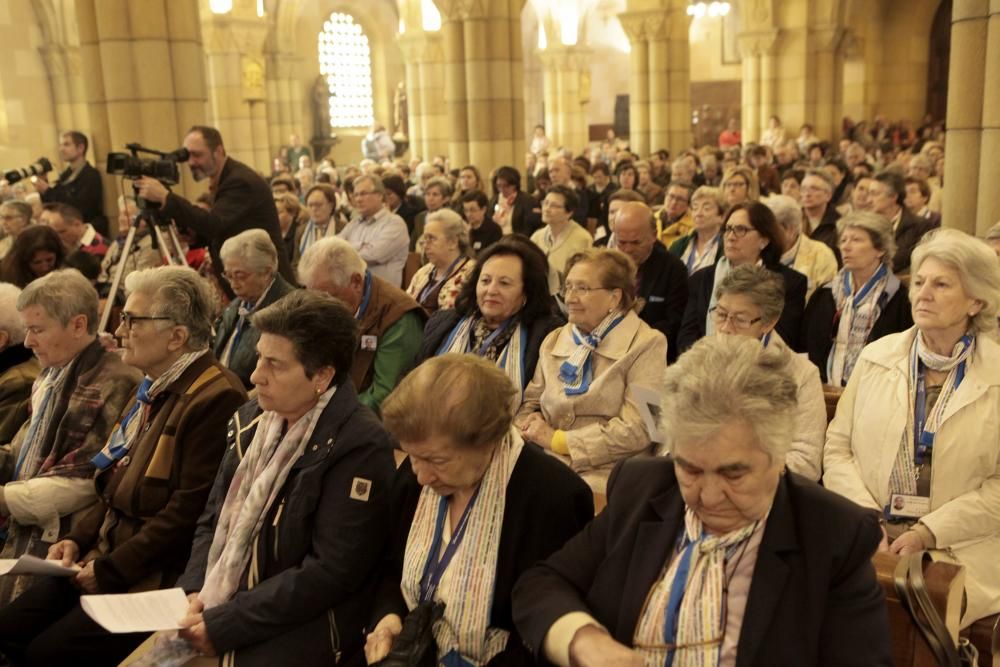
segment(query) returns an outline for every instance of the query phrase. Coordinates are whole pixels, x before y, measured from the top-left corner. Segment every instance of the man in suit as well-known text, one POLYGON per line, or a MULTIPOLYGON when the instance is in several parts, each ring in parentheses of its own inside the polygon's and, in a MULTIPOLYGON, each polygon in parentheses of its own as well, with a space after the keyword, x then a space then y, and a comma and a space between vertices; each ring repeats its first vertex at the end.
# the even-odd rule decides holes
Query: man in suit
POLYGON ((784 460, 797 407, 795 379, 787 369, 788 353, 765 347, 747 336, 707 337, 666 370, 661 421, 669 432, 670 457, 632 458, 619 463, 608 483, 608 507, 552 557, 523 574, 513 593, 514 620, 529 649, 559 666, 674 664, 709 664, 739 667, 785 665, 890 666, 891 641, 885 600, 870 560, 883 537, 876 515, 784 469, 784 460))
POLYGON ((207 211, 171 192, 155 178, 144 177, 136 182, 139 196, 151 202, 162 204, 162 213, 180 226, 188 227, 209 240, 209 248, 215 274, 222 288, 231 299, 236 295, 223 275, 225 268, 219 253, 224 241, 248 229, 260 228, 265 230, 278 250, 280 274, 294 284, 295 278, 284 247, 277 213, 270 185, 250 167, 228 156, 220 133, 216 128, 205 126, 193 126, 184 138, 183 144, 190 154, 188 163, 194 180, 210 179, 209 191, 212 196, 212 207, 207 211))
POLYGON ((918 217, 909 211, 904 205, 906 194, 905 181, 898 173, 884 171, 870 181, 869 192, 872 210, 890 220, 893 225, 897 250, 893 258, 892 268, 895 274, 909 274, 910 257, 914 248, 926 232, 935 227, 932 221, 918 217))
POLYGON ((103 189, 100 173, 86 159, 89 142, 85 134, 77 131, 70 131, 62 134, 59 146, 60 157, 67 166, 55 184, 49 185, 46 174, 40 174, 34 183, 43 203, 61 203, 70 205, 81 212, 84 222, 91 224, 103 236, 108 236, 108 224, 103 212, 103 189))
POLYGON ((638 315, 650 326, 662 332, 668 340, 667 357, 669 363, 676 361, 678 355, 677 337, 688 296, 687 272, 684 264, 680 259, 669 253, 664 245, 657 240, 655 219, 651 210, 644 202, 628 202, 619 210, 615 224, 616 248, 633 259, 637 267, 636 297, 641 305, 638 315))

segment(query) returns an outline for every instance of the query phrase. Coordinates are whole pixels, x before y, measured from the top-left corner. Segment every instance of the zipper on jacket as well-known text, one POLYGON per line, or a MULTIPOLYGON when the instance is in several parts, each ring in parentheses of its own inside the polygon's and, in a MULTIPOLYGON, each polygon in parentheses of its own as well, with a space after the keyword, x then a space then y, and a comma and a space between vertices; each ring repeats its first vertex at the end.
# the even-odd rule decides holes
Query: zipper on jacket
POLYGON ((286 499, 283 497, 276 512, 272 525, 274 529, 274 535, 273 554, 276 564, 279 559, 278 550, 279 552, 279 525, 286 499))
POLYGON ((333 609, 329 609, 327 612, 330 635, 330 641, 333 652, 335 664, 339 664, 341 660, 341 654, 339 646, 340 643, 338 630, 336 624, 335 613, 333 609))

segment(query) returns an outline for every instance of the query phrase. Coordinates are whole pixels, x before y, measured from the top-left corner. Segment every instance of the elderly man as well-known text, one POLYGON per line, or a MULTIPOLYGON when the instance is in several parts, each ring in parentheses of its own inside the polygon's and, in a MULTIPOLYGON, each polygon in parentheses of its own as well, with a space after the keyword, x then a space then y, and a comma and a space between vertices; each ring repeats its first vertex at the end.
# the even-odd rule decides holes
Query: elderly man
POLYGON ((668 251, 662 243, 657 242, 656 231, 656 222, 650 208, 643 203, 631 202, 624 204, 618 213, 615 224, 616 248, 630 257, 637 266, 637 282, 636 295, 639 306, 638 314, 649 326, 662 332, 668 341, 667 352, 668 362, 673 363, 678 357, 677 338, 688 297, 687 271, 683 262, 668 251))
POLYGON ((58 203, 44 204, 40 222, 50 227, 59 237, 68 255, 78 250, 103 258, 108 248, 106 241, 92 225, 84 222, 80 211, 69 205, 58 203))
POLYGON ((934 228, 933 222, 916 216, 905 208, 904 203, 906 194, 904 179, 894 172, 882 172, 876 176, 869 187, 871 202, 871 210, 883 216, 892 222, 895 237, 896 249, 892 264, 893 272, 897 274, 908 274, 910 265, 910 256, 914 248, 926 232, 934 228))
POLYGON ((822 242, 830 248, 836 259, 840 265, 839 236, 837 229, 837 222, 840 217, 832 200, 834 187, 833 180, 825 170, 812 168, 808 170, 802 180, 800 187, 800 199, 809 236, 812 240, 822 242))
MULTIPOLYGON (((117 354, 107 351, 97 339, 98 296, 90 282, 75 270, 59 270, 33 281, 20 295, 16 303, 26 332, 24 345, 33 351, 43 370, 33 385, 31 418, 20 428, 12 442, 0 448, 0 514, 6 517, 8 534, 0 558, 16 558, 27 553, 44 558, 49 546, 69 529, 74 514, 96 502, 93 458, 105 444, 123 408, 142 376, 137 370, 125 365, 117 354)), ((19 577, 0 578, 0 605, 11 601, 29 583, 19 577)))
POLYGON ((586 230, 574 221, 571 216, 578 203, 575 191, 566 186, 552 185, 542 203, 542 219, 546 226, 538 230, 531 236, 531 240, 545 253, 549 263, 549 283, 550 293, 554 295, 561 289, 565 276, 565 267, 568 260, 574 255, 592 246, 592 238, 586 230))
POLYGON ((573 190, 576 196, 575 202, 570 212, 572 219, 585 228, 587 227, 590 204, 588 191, 577 189, 572 179, 572 169, 570 163, 565 157, 560 156, 552 159, 548 162, 548 171, 552 186, 562 186, 573 190))
POLYGON ((345 302, 359 323, 359 346, 354 356, 351 374, 360 402, 377 411, 381 403, 394 388, 405 370, 412 366, 423 339, 424 311, 416 301, 397 286, 375 275, 368 267, 366 260, 345 240, 338 238, 325 238, 316 242, 304 253, 298 266, 299 282, 308 289, 327 293, 345 302))
POLYGON ((660 210, 657 217, 657 226, 659 230, 659 240, 667 249, 678 239, 690 233, 693 228, 693 224, 690 211, 690 199, 696 187, 689 181, 674 181, 669 184, 664 201, 664 205, 660 210))
POLYGON ((402 286, 403 272, 410 246, 410 238, 407 226, 403 219, 386 208, 385 188, 381 179, 373 174, 365 174, 353 180, 354 200, 358 214, 337 236, 343 239, 355 248, 372 273, 395 287, 402 286))
POLYGON ((66 165, 66 169, 60 174, 57 183, 49 185, 46 174, 40 174, 34 184, 43 203, 60 203, 69 205, 79 210, 85 221, 93 224, 105 235, 108 231, 108 225, 103 213, 103 189, 100 173, 86 159, 89 142, 85 134, 76 131, 67 131, 60 136, 59 152, 60 158, 66 165))

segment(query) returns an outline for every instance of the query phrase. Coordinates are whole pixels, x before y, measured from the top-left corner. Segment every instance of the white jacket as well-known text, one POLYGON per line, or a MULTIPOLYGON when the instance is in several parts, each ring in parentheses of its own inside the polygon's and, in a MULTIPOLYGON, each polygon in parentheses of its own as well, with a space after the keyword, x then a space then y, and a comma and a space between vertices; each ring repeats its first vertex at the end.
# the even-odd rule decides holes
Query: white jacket
POLYGON ((786 465, 789 470, 813 481, 819 481, 822 470, 823 451, 827 419, 826 406, 819 371, 806 355, 793 352, 776 332, 772 332, 770 345, 786 349, 791 358, 788 368, 796 381, 798 403, 796 414, 795 428, 791 447, 786 455, 786 465))
MULTIPOLYGON (((946 550, 966 567, 967 610, 961 621, 963 627, 982 617, 1000 612, 1000 346, 987 336, 979 335, 966 375, 948 405, 935 439, 930 490, 931 512, 920 520, 935 535, 937 548, 946 550)), ((828 429, 824 457, 824 485, 865 507, 881 510, 889 501, 889 481, 904 429, 910 428, 909 354, 917 329, 885 337, 865 347, 837 407, 836 415, 828 429)))

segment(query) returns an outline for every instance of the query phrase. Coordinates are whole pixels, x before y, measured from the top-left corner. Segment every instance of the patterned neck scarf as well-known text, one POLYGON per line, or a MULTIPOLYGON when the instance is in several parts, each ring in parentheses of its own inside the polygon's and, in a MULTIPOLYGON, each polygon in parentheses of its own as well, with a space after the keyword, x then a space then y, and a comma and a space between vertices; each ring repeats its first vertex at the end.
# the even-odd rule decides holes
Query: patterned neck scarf
POLYGON ((899 289, 899 282, 886 265, 882 264, 863 286, 856 285, 852 273, 843 268, 831 284, 836 308, 835 322, 837 327, 836 336, 827 363, 827 377, 833 386, 845 386, 875 323, 878 319, 886 302, 899 289))
POLYGON ((642 655, 647 667, 717 667, 725 632, 724 621, 726 601, 726 564, 748 541, 763 519, 723 535, 711 535, 705 530, 701 520, 690 508, 685 508, 685 530, 676 553, 650 592, 634 633, 633 644, 642 655))
POLYGON ((559 379, 564 383, 564 391, 567 396, 579 395, 588 392, 593 377, 592 360, 592 354, 606 337, 626 316, 619 311, 612 311, 591 333, 583 333, 575 324, 571 325, 573 340, 578 345, 565 362, 560 365, 559 372, 559 379))
POLYGON ((206 349, 183 354, 155 381, 148 376, 144 377, 137 390, 135 403, 120 421, 118 426, 113 430, 104 448, 91 459, 99 471, 105 470, 123 457, 131 448, 149 417, 152 404, 158 395, 184 373, 191 364, 209 351, 206 349))
MULTIPOLYGON (((524 445, 520 436, 513 427, 497 448, 480 484, 476 501, 469 512, 464 536, 436 589, 434 599, 446 602, 444 617, 434 625, 433 631, 437 644, 439 661, 447 665, 484 665, 505 648, 509 635, 507 631, 489 626, 495 586, 497 560, 505 506, 507 485, 524 445)), ((428 485, 422 489, 411 525, 405 552, 401 584, 401 590, 409 609, 413 609, 421 598, 421 581, 429 559, 440 558, 441 553, 431 553, 438 521, 447 521, 447 503, 428 485)))
POLYGON ((316 405, 285 431, 287 421, 275 412, 267 411, 262 414, 252 441, 234 475, 221 508, 207 562, 207 570, 203 587, 199 595, 206 608, 212 608, 229 600, 238 589, 239 581, 249 562, 253 545, 268 511, 279 494, 293 466, 301 456, 322 414, 336 390, 336 386, 332 386, 319 397, 316 405))
POLYGON ((522 324, 517 314, 495 329, 490 329, 482 318, 470 314, 461 319, 437 351, 437 355, 448 353, 473 353, 497 363, 504 371, 518 389, 523 391, 526 382, 530 380, 525 374, 525 352, 527 341, 527 330, 522 324))
POLYGON ((320 226, 310 219, 307 224, 301 239, 299 247, 299 256, 305 253, 308 248, 318 240, 330 235, 330 229, 333 224, 333 218, 331 217, 326 226, 320 226))
POLYGON ((890 477, 890 494, 895 493, 915 495, 921 466, 931 456, 936 433, 941 425, 946 408, 965 377, 967 366, 975 350, 975 334, 968 333, 960 339, 948 357, 936 354, 926 346, 918 329, 910 353, 910 369, 908 381, 910 397, 909 406, 910 413, 909 426, 904 429, 899 448, 890 477), (935 404, 928 410, 925 404, 924 368, 948 373, 935 404))
POLYGON ((43 370, 34 382, 30 399, 31 407, 31 417, 28 431, 21 444, 20 453, 13 477, 18 480, 31 479, 39 472, 49 451, 43 451, 45 440, 55 414, 58 397, 62 395, 76 358, 62 367, 50 367, 43 370))

